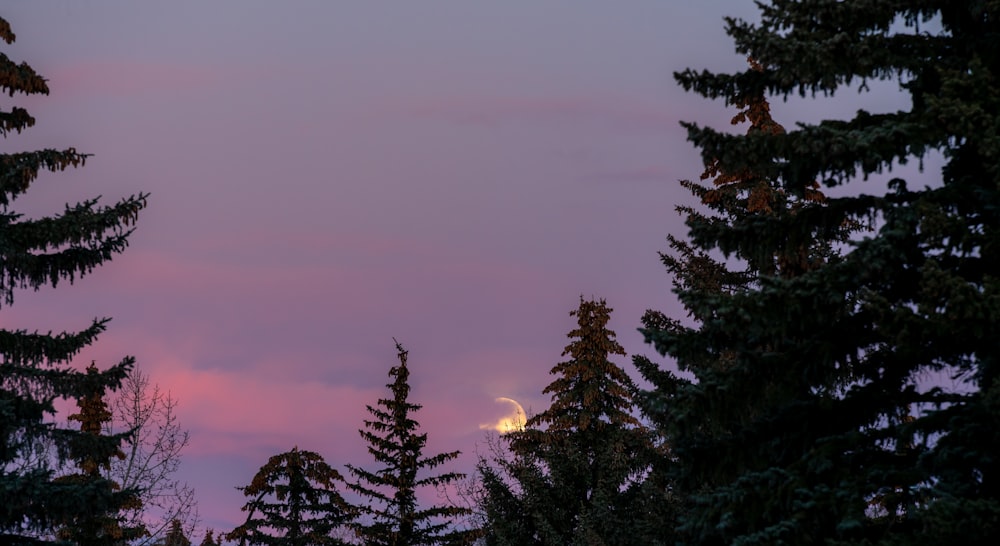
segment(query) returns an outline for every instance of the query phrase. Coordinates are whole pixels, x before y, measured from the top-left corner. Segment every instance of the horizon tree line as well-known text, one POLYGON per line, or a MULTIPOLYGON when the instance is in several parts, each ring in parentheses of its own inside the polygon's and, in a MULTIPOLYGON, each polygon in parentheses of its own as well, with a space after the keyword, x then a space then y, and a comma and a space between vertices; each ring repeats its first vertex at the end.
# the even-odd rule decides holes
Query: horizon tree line
MULTIPOLYGON (((1000 39, 1000 3, 933 0, 909 3, 775 0, 760 3, 760 21, 726 20, 727 31, 750 67, 730 75, 690 69, 674 74, 681 87, 738 109, 732 123, 748 125, 743 134, 683 123, 705 164, 701 183, 682 182, 700 204, 678 207, 689 229, 686 239, 670 235, 662 257, 687 320, 650 309, 640 320, 647 342, 686 374, 684 378, 640 355, 632 363, 650 388, 639 388, 611 358, 626 356, 606 326, 611 310, 602 300, 580 302, 565 361, 552 368, 551 406, 499 441, 499 451, 478 461, 471 508, 447 504, 421 508, 414 488, 455 484, 460 474, 421 475, 459 456, 455 451, 426 457, 409 395, 407 353, 398 343, 389 397, 376 402, 361 433, 378 468, 346 467, 357 481, 348 483, 316 454, 298 449, 274 456, 246 487, 248 520, 227 539, 257 544, 461 544, 870 544, 993 544, 1000 533, 1000 347, 1000 39), (910 99, 909 109, 785 127, 771 117, 769 97, 830 95, 856 85, 863 93, 869 80, 893 80, 910 99), (882 195, 842 190, 936 150, 945 160, 937 183, 918 189, 896 175, 882 195), (370 500, 354 508, 336 494, 338 483, 370 500), (477 517, 474 528, 456 528, 448 518, 477 517), (927 383, 928 376, 950 377, 959 388, 927 383)), ((118 544, 134 536, 118 515, 136 503, 137 487, 121 487, 98 470, 118 455, 125 434, 106 434, 103 393, 117 389, 134 365, 131 356, 104 370, 76 370, 71 359, 105 329, 105 318, 77 333, 47 334, 0 330, 0 542, 118 544), (59 398, 77 401, 80 430, 47 423, 59 398), (78 469, 61 475, 39 452, 42 445, 55 445, 59 460, 78 469)), ((8 208, 42 171, 82 166, 87 156, 70 149, 0 155, 0 289, 9 308, 15 291, 75 279, 123 250, 146 195, 139 194, 104 208, 88 200, 47 219, 27 220, 8 208)), ((0 89, 12 95, 49 92, 43 77, 0 56, 0 89)), ((0 114, 2 135, 30 127, 35 120, 21 107, 0 114)), ((187 539, 175 524, 165 540, 181 544, 187 539)), ((0 19, 0 37, 10 44, 15 36, 0 19)), ((209 532, 202 543, 219 543, 209 532)))

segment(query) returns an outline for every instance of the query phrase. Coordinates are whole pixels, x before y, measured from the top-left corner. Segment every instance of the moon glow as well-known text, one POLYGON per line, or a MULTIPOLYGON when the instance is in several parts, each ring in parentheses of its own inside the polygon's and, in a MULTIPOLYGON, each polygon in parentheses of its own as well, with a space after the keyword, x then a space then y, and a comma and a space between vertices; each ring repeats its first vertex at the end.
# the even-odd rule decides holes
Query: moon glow
POLYGON ((526 415, 522 406, 516 401, 510 398, 504 397, 497 397, 494 402, 508 404, 508 411, 500 418, 496 422, 488 424, 481 424, 479 428, 482 430, 492 430, 502 434, 508 433, 514 431, 523 430, 526 420, 526 415))

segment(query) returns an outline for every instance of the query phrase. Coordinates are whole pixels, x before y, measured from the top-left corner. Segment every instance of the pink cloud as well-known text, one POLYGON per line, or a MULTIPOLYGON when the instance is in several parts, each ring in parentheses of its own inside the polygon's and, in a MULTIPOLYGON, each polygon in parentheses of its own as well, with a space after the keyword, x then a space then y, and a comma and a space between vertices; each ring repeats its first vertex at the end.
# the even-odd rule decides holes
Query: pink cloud
MULTIPOLYGON (((376 377, 369 386, 359 387, 305 379, 295 370, 289 370, 287 363, 265 356, 234 370, 196 369, 191 351, 175 347, 154 338, 109 335, 90 350, 89 356, 117 354, 125 350, 143 355, 139 363, 154 382, 177 398, 180 425, 191 432, 191 443, 184 452, 181 477, 197 488, 203 515, 210 521, 239 522, 238 506, 245 500, 233 488, 248 482, 256 470, 269 456, 296 446, 318 452, 346 475, 345 462, 369 468, 373 464, 357 431, 370 416, 364 407, 387 395, 388 368, 396 363, 388 346, 373 372, 376 377), (205 466, 221 459, 230 461, 206 475, 205 466)), ((415 416, 430 439, 426 454, 463 449, 463 458, 452 467, 470 473, 476 456, 469 440, 478 441, 482 433, 471 434, 479 421, 503 410, 480 392, 504 387, 465 384, 466 397, 444 398, 435 395, 443 390, 454 392, 453 381, 438 382, 431 377, 433 360, 422 353, 411 358, 411 384, 421 384, 410 397, 413 402, 425 405, 415 416)), ((490 362, 511 362, 512 354, 498 355, 490 362)), ((481 355, 466 361, 472 365, 488 363, 481 355)), ((446 368, 459 369, 457 364, 445 363, 446 368)))
POLYGON ((365 404, 374 402, 381 393, 374 391, 308 381, 298 381, 292 376, 283 381, 242 372, 193 370, 182 365, 175 365, 158 373, 158 380, 167 385, 181 398, 180 412, 182 421, 192 425, 193 437, 188 453, 196 455, 256 452, 263 447, 300 445, 304 448, 328 453, 340 451, 329 439, 354 432, 360 424, 365 404))
POLYGON ((44 74, 53 93, 66 94, 93 94, 117 96, 124 96, 154 93, 175 93, 180 91, 197 89, 216 82, 219 77, 217 72, 201 67, 168 63, 140 62, 127 60, 105 61, 94 60, 66 66, 57 66, 44 74))
MULTIPOLYGON (((314 236, 288 239, 288 243, 324 250, 337 246, 357 259, 375 259, 386 255, 409 266, 402 269, 347 264, 245 264, 238 260, 185 258, 163 253, 130 251, 94 281, 119 293, 119 310, 106 310, 115 317, 100 340, 78 358, 82 366, 92 359, 107 365, 131 353, 156 382, 178 394, 188 422, 197 425, 199 449, 209 453, 253 442, 272 444, 282 439, 307 438, 335 425, 352 433, 362 424, 363 408, 383 394, 387 369, 395 363, 390 338, 395 335, 413 352, 414 400, 425 405, 422 423, 450 438, 477 432, 479 424, 498 417, 493 401, 499 395, 531 400, 523 385, 538 385, 558 356, 520 350, 477 347, 463 327, 478 335, 480 328, 461 318, 488 298, 514 303, 514 294, 526 303, 496 312, 501 325, 491 326, 487 336, 497 343, 517 329, 538 330, 531 324, 550 319, 535 312, 530 316, 522 307, 547 294, 550 282, 527 269, 435 255, 435 249, 388 239, 314 236), (332 412, 343 408, 350 416, 313 415, 291 428, 285 425, 328 401, 332 412), (455 322, 426 322, 424 310, 432 308, 455 322), (413 278, 433 280, 434 285, 409 285, 413 278), (318 361, 325 345, 331 349, 329 362, 318 361), (435 395, 442 391, 462 394, 442 400, 435 395), (456 297, 450 300, 439 299, 442 289, 456 297), (434 341, 447 331, 452 342, 434 341), (377 338, 374 352, 368 338, 377 338)), ((218 246, 203 241, 194 245, 210 251, 218 246)), ((233 242, 236 247, 256 240, 250 236, 233 242)))
POLYGON ((237 335, 233 328, 264 324, 282 328, 285 321, 313 316, 333 329, 349 320, 353 325, 379 320, 394 320, 419 326, 419 310, 431 305, 461 308, 482 303, 483 298, 508 301, 513 294, 526 301, 534 294, 540 297, 559 283, 546 272, 527 266, 473 258, 415 241, 335 235, 329 237, 288 234, 258 237, 252 233, 218 241, 197 243, 183 256, 161 252, 131 251, 117 260, 113 267, 94 281, 126 296, 121 303, 133 320, 143 320, 146 331, 162 317, 185 317, 185 322, 163 323, 164 328, 206 336, 237 335))

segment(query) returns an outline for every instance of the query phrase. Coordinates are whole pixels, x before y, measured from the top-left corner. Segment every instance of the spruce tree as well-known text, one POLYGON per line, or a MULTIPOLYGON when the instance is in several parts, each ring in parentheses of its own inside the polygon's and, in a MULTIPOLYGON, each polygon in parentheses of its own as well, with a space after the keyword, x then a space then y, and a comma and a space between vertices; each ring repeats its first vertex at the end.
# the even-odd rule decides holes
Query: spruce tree
MULTIPOLYGON (((685 361, 685 369, 695 374, 696 382, 684 381, 657 367, 647 358, 638 356, 633 360, 642 375, 658 389, 639 398, 644 412, 660 428, 662 441, 669 443, 682 458, 657 461, 650 475, 651 487, 668 488, 687 502, 698 499, 708 511, 719 503, 702 493, 744 474, 746 464, 770 464, 773 454, 755 452, 756 445, 734 443, 731 464, 720 469, 715 462, 719 445, 706 440, 718 441, 720 434, 741 427, 746 415, 732 415, 732 422, 713 416, 709 427, 701 394, 724 381, 734 380, 735 352, 722 348, 685 361)), ((793 278, 838 258, 834 245, 845 243, 863 224, 850 220, 823 238, 812 237, 778 243, 759 241, 756 247, 736 250, 734 264, 714 258, 709 252, 673 235, 667 236, 671 251, 660 256, 673 278, 674 287, 692 317, 698 323, 714 321, 718 310, 730 297, 750 292, 766 277, 793 278)), ((684 181, 680 182, 712 213, 707 214, 687 205, 676 207, 692 227, 707 224, 750 224, 825 206, 826 197, 814 183, 807 186, 800 197, 781 190, 776 181, 751 170, 728 171, 715 159, 708 164, 700 179, 711 180, 711 185, 684 181)), ((747 394, 752 393, 754 408, 776 407, 793 402, 802 393, 781 384, 783 379, 763 374, 712 391, 713 403, 723 407, 747 403, 747 394)), ((732 125, 749 124, 746 134, 782 135, 786 130, 772 118, 768 100, 761 93, 734 101, 740 110, 731 121, 732 125)), ((690 333, 689 328, 659 312, 649 311, 642 319, 647 332, 665 331, 677 336, 690 333)), ((659 524, 665 533, 679 523, 663 519, 659 524)), ((759 504, 759 499, 745 497, 746 511, 759 504)), ((761 73, 763 65, 750 58, 750 69, 761 73)), ((792 434, 808 447, 810 440, 797 431, 792 434)), ((675 513, 685 513, 690 504, 675 513)), ((712 495, 726 495, 717 491, 712 495)))
POLYGON ((105 509, 95 510, 92 516, 74 518, 58 531, 57 537, 78 544, 91 546, 106 545, 119 545, 142 536, 145 532, 144 526, 123 525, 122 511, 141 508, 137 491, 131 490, 122 491, 119 484, 103 476, 109 468, 113 458, 124 458, 124 453, 115 445, 109 445, 104 439, 105 425, 111 421, 112 415, 104 399, 106 380, 93 362, 86 370, 85 382, 89 392, 77 401, 79 412, 69 416, 67 420, 79 422, 81 430, 87 434, 78 437, 71 447, 70 455, 79 472, 60 476, 57 481, 61 483, 74 484, 91 488, 96 499, 87 503, 92 506, 97 506, 107 498, 109 491, 113 491, 110 504, 105 509), (110 447, 114 451, 106 451, 110 447))
POLYGON ((583 300, 570 315, 577 317, 578 327, 568 334, 572 341, 561 354, 570 358, 554 366, 550 373, 556 377, 542 392, 551 395, 551 407, 528 419, 523 430, 509 432, 503 438, 510 454, 478 464, 484 494, 481 507, 486 516, 485 534, 487 545, 653 544, 665 542, 668 537, 646 532, 643 515, 652 507, 663 508, 670 504, 665 491, 643 488, 643 479, 653 461, 664 455, 655 446, 652 432, 636 420, 633 399, 635 385, 621 367, 610 360, 613 355, 625 356, 624 350, 607 327, 612 310, 604 301, 583 300))
POLYGON ((205 534, 201 543, 200 542, 200 546, 221 546, 220 541, 221 540, 217 540, 214 534, 214 530, 210 528, 206 530, 205 534))
MULTIPOLYGON (((54 470, 62 461, 51 464, 44 455, 50 446, 61 460, 103 460, 117 448, 120 439, 53 425, 55 399, 81 400, 99 390, 116 388, 134 363, 130 357, 94 376, 73 368, 71 359, 105 329, 108 319, 96 320, 81 332, 52 334, 0 328, 0 543, 43 543, 58 527, 114 513, 117 494, 105 479, 58 480, 54 470), (78 451, 85 445, 89 456, 78 451)), ((83 165, 87 156, 71 148, 0 154, 0 308, 12 306, 16 290, 55 286, 62 280, 74 281, 125 249, 132 225, 145 204, 145 195, 132 196, 108 207, 98 206, 97 199, 67 206, 60 215, 30 219, 11 209, 15 200, 26 192, 42 171, 59 171, 83 165)), ((15 94, 48 94, 48 83, 26 63, 17 64, 0 52, 0 90, 13 98, 15 94)), ((0 113, 0 132, 5 138, 32 126, 35 120, 23 107, 13 106, 0 113)), ((0 18, 0 38, 9 45, 16 38, 9 24, 0 18)), ((5 325, 13 324, 9 311, 5 325)))
MULTIPOLYGON (((675 254, 684 261, 716 251, 750 265, 751 277, 741 284, 717 267, 678 288, 678 295, 696 323, 688 328, 659 314, 646 315, 646 337, 696 380, 675 383, 660 372, 659 402, 675 457, 675 478, 693 494, 694 505, 681 519, 689 542, 704 544, 990 544, 1000 533, 1000 444, 997 369, 1000 316, 1000 243, 999 88, 1000 52, 1000 2, 776 1, 762 4, 761 23, 727 20, 738 51, 759 61, 762 66, 732 75, 689 70, 675 75, 684 88, 740 106, 754 97, 831 94, 857 81, 894 78, 911 100, 910 109, 887 113, 860 111, 851 119, 802 124, 792 131, 751 131, 743 136, 685 123, 706 164, 732 174, 748 173, 772 184, 777 193, 807 203, 816 182, 844 189, 814 205, 775 209, 773 214, 738 214, 721 219, 689 214, 691 255, 675 254), (915 191, 900 177, 892 179, 886 195, 866 195, 856 188, 864 179, 932 151, 939 150, 946 160, 937 183, 915 191), (835 250, 845 231, 869 221, 874 231, 842 245, 839 252, 813 253, 818 245, 835 250)), ((680 276, 686 266, 667 263, 680 276)))
POLYGON ((159 544, 161 546, 192 546, 190 539, 184 534, 182 521, 175 519, 171 521, 170 528, 159 544))
POLYGON ((250 498, 241 510, 248 513, 246 522, 227 534, 226 539, 243 544, 274 546, 300 546, 345 544, 334 536, 334 532, 347 525, 355 515, 355 510, 345 501, 337 490, 337 482, 344 482, 341 474, 327 464, 319 454, 294 447, 291 451, 273 456, 257 473, 248 486, 237 488, 250 498))
POLYGON ((431 470, 458 457, 461 452, 453 451, 425 457, 423 453, 427 440, 427 433, 418 433, 419 423, 411 416, 423 406, 409 402, 410 389, 407 362, 408 352, 396 341, 398 364, 388 371, 393 383, 386 384, 392 398, 379 399, 376 406, 367 405, 367 409, 374 419, 364 421, 365 429, 358 430, 378 466, 374 471, 347 464, 349 470, 358 480, 347 486, 369 501, 358 509, 367 521, 356 524, 357 533, 366 546, 458 545, 471 543, 477 533, 473 530, 453 528, 453 518, 469 514, 470 509, 446 504, 424 507, 418 504, 417 493, 422 488, 452 486, 466 476, 456 472, 426 475, 431 470))

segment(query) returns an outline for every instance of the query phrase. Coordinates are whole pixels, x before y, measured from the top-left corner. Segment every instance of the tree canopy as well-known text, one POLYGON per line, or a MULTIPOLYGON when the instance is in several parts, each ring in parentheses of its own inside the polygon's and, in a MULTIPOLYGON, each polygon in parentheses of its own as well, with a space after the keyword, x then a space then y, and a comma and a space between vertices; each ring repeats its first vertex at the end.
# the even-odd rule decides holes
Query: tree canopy
POLYGON ((556 377, 542 392, 551 395, 551 406, 528 419, 523 429, 509 432, 502 439, 510 455, 499 454, 493 461, 481 460, 478 467, 483 493, 481 503, 486 521, 484 532, 487 544, 502 545, 624 544, 653 543, 653 537, 643 535, 643 514, 650 505, 648 495, 668 504, 667 498, 641 486, 643 478, 661 452, 655 447, 653 432, 637 421, 633 399, 635 386, 623 369, 609 359, 626 353, 607 326, 612 310, 603 300, 581 300, 578 308, 569 314, 577 318, 578 327, 567 334, 572 340, 561 354, 570 358, 554 366, 549 373, 556 377))
POLYGON ((726 20, 737 50, 760 63, 736 75, 687 70, 675 75, 684 88, 741 108, 765 96, 830 94, 875 79, 895 79, 910 99, 910 109, 883 113, 859 110, 853 118, 800 125, 786 132, 753 125, 745 135, 684 123, 709 169, 733 180, 764 182, 756 196, 752 185, 694 190, 710 207, 737 198, 742 212, 715 217, 688 213, 690 247, 676 244, 666 266, 680 279, 677 292, 695 324, 686 325, 653 312, 645 322, 647 339, 695 379, 680 382, 647 367, 662 388, 651 393, 678 461, 672 474, 695 501, 680 519, 687 541, 703 544, 915 544, 920 543, 985 544, 1000 534, 1000 489, 997 485, 999 436, 996 382, 1000 253, 1000 170, 998 156, 1000 41, 1000 2, 776 1, 761 4, 761 22, 726 20), (914 190, 901 176, 891 179, 884 194, 864 194, 859 183, 933 151, 942 153, 945 163, 937 183, 914 190), (748 268, 736 272, 704 258, 715 251, 748 268), (837 197, 819 196, 817 183, 840 189, 837 197), (872 230, 844 235, 866 224, 872 230))
POLYGON ((226 538, 242 544, 273 546, 343 545, 341 540, 335 537, 334 532, 346 526, 356 516, 356 511, 343 498, 337 490, 337 482, 343 482, 343 476, 327 464, 319 454, 294 447, 290 451, 273 456, 256 474, 249 485, 239 488, 249 500, 241 509, 248 514, 245 523, 226 534, 226 538))
MULTIPOLYGON (((80 422, 80 430, 87 433, 78 438, 71 448, 70 455, 79 472, 62 475, 56 480, 61 483, 72 484, 93 488, 98 498, 92 501, 92 506, 107 503, 103 509, 97 510, 91 515, 70 519, 55 533, 58 538, 87 546, 118 545, 135 539, 145 534, 145 526, 124 520, 121 515, 122 511, 141 508, 141 503, 137 491, 131 488, 122 488, 121 484, 107 478, 102 474, 110 468, 112 460, 125 457, 120 449, 105 441, 105 426, 111 419, 112 415, 104 398, 106 380, 93 362, 87 369, 85 379, 89 392, 77 401, 79 412, 69 416, 68 421, 80 422), (107 502, 108 488, 115 492, 107 502), (113 451, 104 451, 113 446, 113 451)), ((120 440, 125 434, 120 434, 115 437, 120 440)))
MULTIPOLYGON (((106 327, 108 319, 97 319, 79 332, 43 333, 8 328, 13 323, 8 310, 0 336, 0 542, 51 542, 56 527, 72 526, 99 516, 113 516, 124 492, 115 490, 111 482, 87 470, 74 479, 58 479, 55 470, 59 465, 45 458, 52 447, 60 460, 74 459, 89 467, 102 463, 117 450, 120 438, 52 424, 57 399, 85 401, 117 387, 134 364, 131 356, 99 373, 90 374, 73 367, 71 360, 82 349, 93 342, 106 327)), ((0 308, 10 308, 19 289, 37 289, 80 278, 125 249, 139 212, 145 206, 146 195, 130 196, 109 207, 99 206, 96 199, 66 206, 62 213, 30 220, 11 208, 45 170, 55 172, 83 165, 87 156, 71 148, 0 154, 0 308)), ((49 94, 48 82, 23 61, 19 65, 0 52, 0 91, 12 98, 16 95, 49 94)), ((5 139, 34 125, 35 120, 23 107, 13 106, 0 113, 0 133, 5 139)), ((16 40, 11 26, 0 18, 0 39, 9 44, 16 40)))

